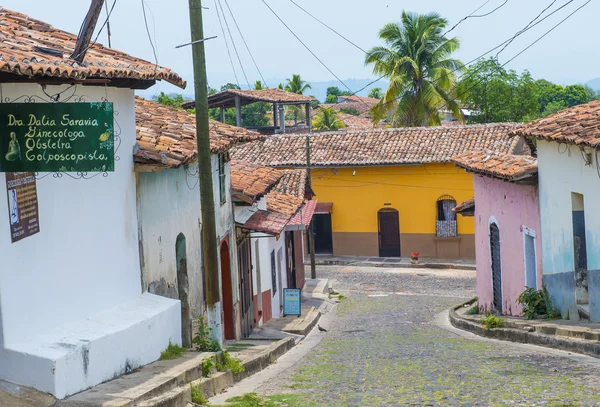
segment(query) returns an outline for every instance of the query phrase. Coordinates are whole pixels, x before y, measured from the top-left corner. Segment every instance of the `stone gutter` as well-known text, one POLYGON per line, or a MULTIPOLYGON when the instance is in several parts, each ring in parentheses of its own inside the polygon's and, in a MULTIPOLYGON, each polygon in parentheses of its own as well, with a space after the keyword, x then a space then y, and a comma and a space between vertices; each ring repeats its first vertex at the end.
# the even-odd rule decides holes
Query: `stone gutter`
POLYGON ((449 314, 450 323, 457 328, 468 331, 483 337, 535 345, 588 355, 593 357, 600 358, 600 330, 594 327, 587 327, 583 324, 577 325, 565 325, 566 321, 553 322, 544 320, 521 320, 514 318, 506 318, 502 328, 484 329, 479 322, 479 317, 463 315, 457 312, 473 305, 477 301, 473 300, 450 309, 449 314))

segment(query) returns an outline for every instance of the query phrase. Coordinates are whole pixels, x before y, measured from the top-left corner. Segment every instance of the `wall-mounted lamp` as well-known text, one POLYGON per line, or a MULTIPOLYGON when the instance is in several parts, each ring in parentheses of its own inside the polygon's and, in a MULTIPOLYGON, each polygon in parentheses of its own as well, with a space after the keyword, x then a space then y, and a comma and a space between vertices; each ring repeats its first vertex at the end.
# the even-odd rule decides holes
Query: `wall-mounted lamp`
POLYGON ((355 176, 356 174, 356 167, 354 167, 353 174, 351 175, 355 176))
POLYGON ((384 203, 384 206, 392 206, 392 203, 384 203))

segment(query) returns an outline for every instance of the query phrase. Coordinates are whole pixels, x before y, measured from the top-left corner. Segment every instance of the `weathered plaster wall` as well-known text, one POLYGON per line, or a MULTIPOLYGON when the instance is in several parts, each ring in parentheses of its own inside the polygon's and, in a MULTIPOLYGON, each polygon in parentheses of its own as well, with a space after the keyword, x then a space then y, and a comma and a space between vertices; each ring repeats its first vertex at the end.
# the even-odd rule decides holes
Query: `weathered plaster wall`
POLYGON ((490 219, 494 216, 500 232, 502 279, 503 309, 506 314, 513 315, 519 315, 522 311, 522 307, 516 301, 518 297, 523 291, 526 284, 525 269, 525 257, 523 227, 527 227, 536 233, 537 286, 541 288, 542 280, 542 250, 538 194, 537 187, 513 184, 499 180, 478 176, 474 176, 473 180, 475 192, 476 211, 475 216, 476 252, 477 266, 477 292, 480 307, 491 309, 493 304, 491 262, 489 228, 490 219))
MULTIPOLYGON (((574 250, 573 246, 572 193, 582 194, 584 198, 588 270, 592 273, 600 268, 600 213, 597 209, 600 198, 600 179, 596 170, 596 157, 592 153, 592 165, 586 165, 578 147, 539 140, 538 145, 540 183, 540 207, 542 223, 544 281, 553 297, 554 302, 565 318, 568 314, 573 320, 578 318, 574 295, 567 281, 574 280, 574 250)), ((588 285, 590 297, 590 319, 600 321, 600 288, 592 283, 588 285)))
MULTIPOLYGON (((194 163, 188 167, 183 167, 152 173, 139 173, 139 212, 143 259, 143 288, 149 292, 172 298, 178 299, 176 253, 175 248, 177 236, 182 232, 186 238, 187 261, 192 318, 205 314, 204 303, 201 228, 202 230, 200 195, 198 179, 198 164, 194 163)), ((218 155, 211 155, 213 190, 215 202, 215 216, 218 243, 229 236, 230 257, 233 287, 237 287, 237 265, 234 234, 234 224, 230 188, 229 163, 225 166, 227 199, 221 205, 218 170, 218 155)), ((214 334, 222 331, 220 319, 209 316, 214 334)), ((233 290, 234 304, 238 297, 237 290, 233 290)), ((220 287, 222 283, 219 271, 220 287)), ((215 311, 216 316, 221 311, 215 311)))
MULTIPOLYGON (((123 373, 125 367, 134 368, 157 359, 170 340, 179 343, 179 321, 167 318, 178 306, 178 302, 141 293, 136 205, 136 188, 133 166, 132 152, 135 141, 135 119, 133 90, 78 86, 74 95, 90 102, 107 97, 118 114, 115 118, 121 130, 121 144, 116 154, 121 159, 115 162, 115 172, 87 180, 48 176, 38 181, 40 233, 13 244, 10 239, 7 204, 0 204, 0 255, 3 261, 0 276, 0 304, 4 349, 0 350, 0 378, 35 387, 61 397, 71 394, 123 373)), ((24 95, 45 97, 40 86, 35 84, 2 84, 3 97, 13 99, 24 95)), ((48 86, 45 92, 53 94, 66 90, 68 86, 48 86)), ((5 185, 5 175, 0 173, 0 184, 5 185)), ((0 135, 0 142, 5 142, 6 135, 0 135)), ((66 98, 73 90, 68 90, 62 96, 66 98)))

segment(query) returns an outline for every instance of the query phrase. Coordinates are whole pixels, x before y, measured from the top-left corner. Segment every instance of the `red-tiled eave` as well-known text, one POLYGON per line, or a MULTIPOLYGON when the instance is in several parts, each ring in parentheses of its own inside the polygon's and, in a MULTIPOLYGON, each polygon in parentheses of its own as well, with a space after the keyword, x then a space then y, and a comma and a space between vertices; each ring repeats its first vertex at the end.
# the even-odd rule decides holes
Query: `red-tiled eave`
POLYGON ((276 235, 281 234, 285 228, 291 217, 286 215, 269 211, 258 210, 242 225, 239 227, 252 231, 276 235))
POLYGON ((465 214, 468 214, 473 213, 475 208, 475 198, 471 198, 471 199, 461 203, 451 210, 455 213, 465 214))
POLYGON ((536 139, 566 143, 578 145, 586 145, 595 148, 600 147, 600 100, 596 100, 591 102, 569 108, 535 121, 520 126, 512 132, 516 135, 536 139))
POLYGON ((537 176, 538 168, 536 158, 531 156, 506 154, 488 151, 469 151, 453 157, 452 161, 458 166, 463 168, 470 172, 504 180, 515 182, 537 176))
POLYGON ((288 223, 286 229, 298 230, 302 230, 306 229, 311 222, 317 205, 317 200, 312 200, 310 201, 305 201, 304 205, 300 209, 292 218, 288 223))
POLYGON ((267 193, 286 173, 280 170, 246 162, 241 160, 233 159, 230 167, 232 188, 234 197, 248 203, 252 203, 258 198, 267 193))
MULTIPOLYGON (((82 64, 70 59, 77 40, 77 36, 55 28, 44 22, 31 18, 26 15, 0 7, 0 71, 20 76, 31 77, 48 77, 69 80, 103 79, 134 80, 148 81, 157 80, 164 80, 182 88, 186 87, 186 82, 177 74, 169 69, 113 49, 108 48, 93 42, 87 51, 82 64), (51 49, 54 53, 44 53, 44 49, 51 49)), ((70 10, 63 10, 68 14, 70 10)))

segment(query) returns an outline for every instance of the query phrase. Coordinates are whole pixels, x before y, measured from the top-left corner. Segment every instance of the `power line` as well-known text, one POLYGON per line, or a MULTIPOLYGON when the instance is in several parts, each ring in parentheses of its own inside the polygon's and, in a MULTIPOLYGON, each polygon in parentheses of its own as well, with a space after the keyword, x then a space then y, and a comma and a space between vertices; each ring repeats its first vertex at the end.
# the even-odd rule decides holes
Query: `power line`
POLYGON ((235 17, 228 3, 228 0, 225 0, 226 5, 231 15, 239 33, 248 52, 264 84, 268 87, 268 85, 262 74, 261 70, 260 70, 246 41, 244 36, 243 35, 235 17))
POLYGON ((217 5, 217 0, 214 0, 215 7, 219 22, 222 32, 226 47, 229 58, 234 75, 236 82, 237 86, 241 88, 240 85, 235 68, 233 61, 225 32, 220 15, 218 6, 217 5))
MULTIPOLYGON (((114 0, 109 13, 108 13, 107 17, 102 25, 99 30, 94 40, 89 43, 88 46, 77 55, 73 57, 72 58, 72 59, 76 59, 80 56, 86 53, 97 41, 104 28, 108 22, 116 4, 117 0, 114 0)), ((81 35, 83 28, 85 24, 85 19, 84 22, 81 27, 79 36, 80 35, 81 35)))
POLYGON ((492 14, 496 11, 504 6, 508 1, 509 0, 505 0, 504 3, 488 13, 481 15, 473 15, 491 1, 492 0, 488 0, 482 5, 470 14, 462 19, 450 29, 443 34, 443 36, 444 36, 449 33, 455 29, 462 23, 470 18, 480 18, 488 16, 492 14))
POLYGON ((152 40, 148 24, 145 7, 145 0, 141 0, 143 15, 145 26, 147 33, 148 38, 153 51, 153 53, 155 60, 155 66, 154 75, 156 75, 156 73, 158 65, 158 59, 156 49, 152 40))
POLYGON ((227 18, 224 11, 220 0, 217 0, 219 6, 221 10, 221 13, 231 40, 234 50, 241 68, 242 72, 247 83, 248 88, 250 89, 250 81, 249 81, 242 63, 234 40, 228 23, 227 18))
MULTIPOLYGON (((296 34, 281 18, 269 5, 265 0, 261 0, 265 5, 290 32, 313 56, 316 60, 330 72, 339 82, 351 92, 354 91, 346 85, 344 81, 343 81, 323 62, 296 34)), ((363 102, 367 107, 368 105, 364 101, 363 102)))

